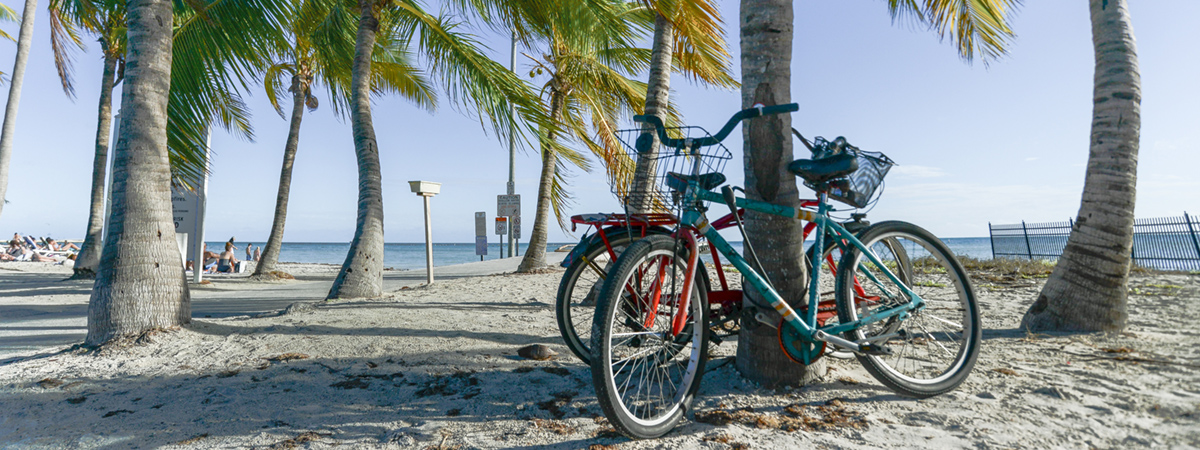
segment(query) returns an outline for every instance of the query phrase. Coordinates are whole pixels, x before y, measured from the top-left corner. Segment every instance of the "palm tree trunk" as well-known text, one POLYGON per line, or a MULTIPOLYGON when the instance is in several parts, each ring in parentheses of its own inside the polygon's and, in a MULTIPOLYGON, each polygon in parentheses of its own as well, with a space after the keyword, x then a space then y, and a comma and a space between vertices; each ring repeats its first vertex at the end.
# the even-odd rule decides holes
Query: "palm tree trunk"
POLYGON ((3 123, 0 133, 0 214, 2 214, 7 190, 9 168, 15 131, 15 124, 23 83, 23 78, 33 38, 32 34, 37 4, 37 0, 26 0, 19 32, 14 67, 11 77, 10 90, 3 123))
POLYGON ((104 214, 104 194, 112 115, 111 106, 117 59, 116 55, 110 53, 107 44, 102 42, 105 58, 98 110, 98 126, 96 134, 92 180, 90 212, 85 237, 75 261, 73 279, 93 279, 100 260, 104 214))
POLYGON ((356 231, 346 259, 329 293, 327 298, 350 298, 377 297, 382 295, 384 242, 382 186, 379 154, 373 127, 370 106, 370 76, 372 52, 380 24, 374 14, 374 0, 359 0, 361 12, 356 43, 356 50, 352 70, 351 89, 352 93, 351 114, 354 141, 359 170, 359 195, 356 231))
POLYGON ((148 330, 178 326, 190 321, 190 299, 172 220, 171 179, 167 143, 167 107, 172 56, 172 3, 168 0, 131 0, 128 5, 128 46, 126 76, 122 94, 122 122, 114 152, 112 195, 113 209, 96 280, 89 303, 87 345, 99 345, 117 339, 139 335, 148 330))
MULTIPOLYGON (((787 103, 790 99, 790 70, 793 34, 793 6, 791 0, 742 0, 740 4, 742 93, 743 109, 759 102, 768 105, 787 103)), ((746 189, 748 198, 795 207, 800 206, 796 180, 785 168, 793 158, 789 115, 784 114, 749 120, 743 127, 746 189)), ((759 323, 753 316, 755 311, 767 313, 775 324, 781 320, 773 308, 754 308, 755 303, 767 305, 765 298, 746 299, 735 366, 744 377, 768 387, 805 384, 825 374, 828 368, 823 358, 810 366, 794 363, 779 349, 777 329, 759 323)), ((747 236, 777 292, 795 308, 806 302, 806 274, 803 257, 802 221, 748 211, 746 221, 747 236)), ((747 297, 758 297, 751 291, 747 291, 747 297)))
MULTIPOLYGON (((669 103, 670 79, 672 64, 674 33, 674 25, 661 14, 657 14, 651 56, 650 69, 644 114, 657 116, 662 120, 669 103)), ((653 127, 647 124, 643 129, 643 133, 650 133, 652 140, 650 148, 638 154, 635 166, 634 178, 631 184, 628 206, 632 213, 648 213, 652 210, 651 196, 646 193, 655 186, 656 168, 655 161, 660 143, 653 127)))
POLYGON ((1135 40, 1126 0, 1090 0, 1090 7, 1095 59, 1093 110, 1090 151, 1080 210, 1060 259, 1037 299, 1022 319, 1022 328, 1034 331, 1118 331, 1125 328, 1127 321, 1127 285, 1131 259, 1136 191, 1136 175, 1140 133, 1140 80, 1135 40))
MULTIPOLYGON (((534 224, 527 250, 517 270, 521 274, 546 267, 545 253, 548 237, 549 218, 552 199, 551 195, 553 182, 557 167, 557 161, 553 148, 548 144, 556 139, 556 134, 552 130, 547 132, 546 142, 542 144, 542 169, 539 184, 536 211, 534 224)), ((552 93, 550 118, 553 123, 558 123, 561 107, 565 100, 560 93, 552 93)))
POLYGON ((306 100, 308 95, 306 87, 301 85, 301 75, 293 75, 292 90, 294 98, 288 138, 286 142, 284 155, 279 184, 274 218, 271 232, 253 276, 258 277, 263 276, 275 270, 277 263, 284 232, 293 166, 298 144, 299 134, 306 100))

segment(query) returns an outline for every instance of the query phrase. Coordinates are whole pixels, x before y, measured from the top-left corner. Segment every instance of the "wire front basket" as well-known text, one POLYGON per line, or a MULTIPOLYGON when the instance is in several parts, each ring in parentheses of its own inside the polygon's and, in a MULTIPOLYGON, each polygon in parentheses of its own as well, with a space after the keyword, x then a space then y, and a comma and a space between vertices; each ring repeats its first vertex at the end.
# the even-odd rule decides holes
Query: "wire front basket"
POLYGON ((832 141, 828 141, 821 137, 815 137, 813 144, 813 158, 818 159, 836 155, 844 152, 854 154, 858 163, 858 169, 845 178, 844 182, 833 181, 829 194, 830 198, 861 209, 867 207, 871 202, 883 180, 895 162, 880 152, 865 151, 848 144, 844 138, 839 137, 832 141))
POLYGON ((649 213, 659 213, 670 212, 677 206, 680 193, 674 192, 667 183, 669 173, 691 175, 698 162, 700 174, 722 172, 728 160, 732 159, 732 153, 721 144, 696 148, 689 143, 696 139, 710 137, 709 133, 699 127, 672 127, 665 130, 671 138, 685 139, 684 148, 674 148, 661 145, 653 132, 640 129, 618 130, 616 134, 628 157, 627 170, 621 170, 612 182, 612 192, 628 212, 649 213))

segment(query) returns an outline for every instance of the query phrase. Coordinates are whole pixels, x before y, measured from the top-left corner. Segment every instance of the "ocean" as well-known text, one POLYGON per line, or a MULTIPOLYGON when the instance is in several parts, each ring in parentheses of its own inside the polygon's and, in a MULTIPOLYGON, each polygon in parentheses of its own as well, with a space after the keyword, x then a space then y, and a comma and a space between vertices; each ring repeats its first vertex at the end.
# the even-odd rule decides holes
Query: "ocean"
MULTIPOLYGON (((297 243, 285 242, 281 247, 279 261, 284 262, 342 264, 349 249, 349 243, 297 243)), ((421 269, 425 267, 425 245, 421 243, 385 243, 384 266, 399 269, 421 269)), ((475 243, 435 243, 433 247, 434 265, 439 266, 459 264, 480 261, 480 257, 475 255, 475 243)), ((958 256, 968 256, 979 259, 992 259, 990 238, 948 238, 943 240, 958 256)), ((500 255, 500 244, 490 243, 485 260, 499 259, 500 255)), ((561 242, 547 244, 548 254, 565 245, 572 245, 576 242, 561 242)), ((246 242, 238 241, 234 243, 239 249, 235 254, 243 259, 246 242)), ((209 249, 223 249, 224 241, 220 242, 207 242, 209 249)), ((528 243, 520 243, 518 257, 525 254, 528 247, 528 243)), ((741 242, 732 242, 733 247, 740 252, 742 248, 741 242)), ((265 242, 250 242, 256 247, 263 246, 265 242)), ((564 252, 556 254, 565 256, 564 252)))

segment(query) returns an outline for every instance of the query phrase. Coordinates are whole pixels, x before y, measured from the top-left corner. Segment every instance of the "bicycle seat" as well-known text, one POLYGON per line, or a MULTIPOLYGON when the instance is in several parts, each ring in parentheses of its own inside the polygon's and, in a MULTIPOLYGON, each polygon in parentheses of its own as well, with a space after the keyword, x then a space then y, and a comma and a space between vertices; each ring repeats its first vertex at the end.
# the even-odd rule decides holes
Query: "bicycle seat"
POLYGON ((845 153, 814 160, 804 159, 796 160, 788 164, 787 168, 793 174, 802 178, 810 184, 817 185, 851 174, 857 170, 858 164, 856 156, 849 153, 845 153))
POLYGON ((717 172, 702 174, 694 176, 681 174, 674 172, 668 172, 667 177, 667 185, 674 190, 682 191, 686 188, 688 181, 696 181, 703 190, 710 190, 722 184, 726 181, 726 177, 721 173, 717 172))

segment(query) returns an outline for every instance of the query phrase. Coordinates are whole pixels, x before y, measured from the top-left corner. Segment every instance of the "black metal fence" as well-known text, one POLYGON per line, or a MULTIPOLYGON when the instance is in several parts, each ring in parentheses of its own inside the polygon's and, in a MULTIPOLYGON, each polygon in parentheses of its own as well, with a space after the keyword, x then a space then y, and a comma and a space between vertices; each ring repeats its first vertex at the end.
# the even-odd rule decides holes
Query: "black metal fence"
MULTIPOLYGON (((1200 220, 1185 213, 1182 217, 1135 219, 1134 229, 1133 258, 1137 265, 1167 270, 1200 270, 1200 220)), ((1073 226, 1073 221, 1069 219, 1065 222, 1027 223, 1000 225, 989 225, 993 257, 1007 257, 1057 259, 1061 254, 1073 226)))

